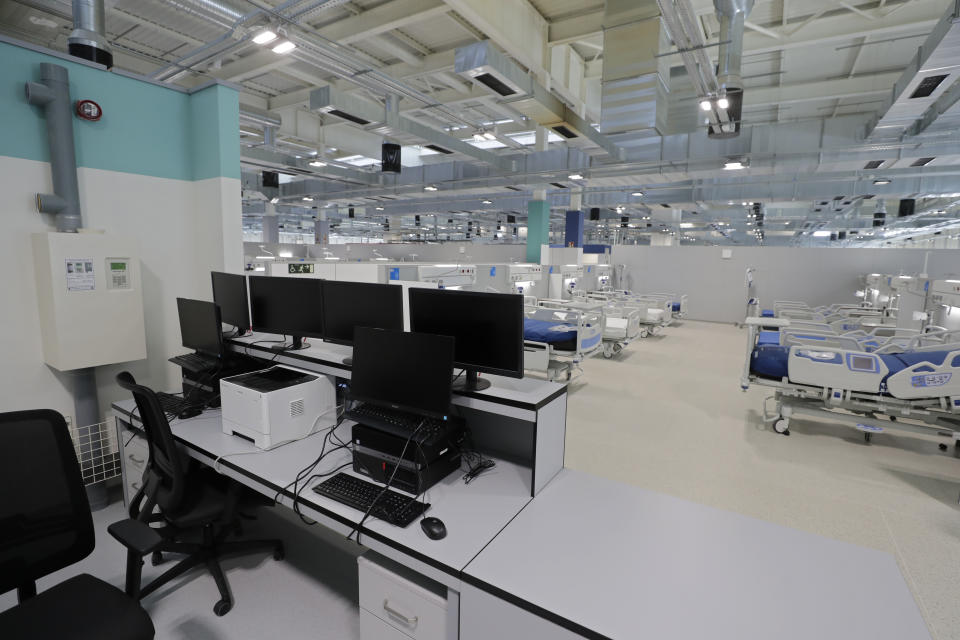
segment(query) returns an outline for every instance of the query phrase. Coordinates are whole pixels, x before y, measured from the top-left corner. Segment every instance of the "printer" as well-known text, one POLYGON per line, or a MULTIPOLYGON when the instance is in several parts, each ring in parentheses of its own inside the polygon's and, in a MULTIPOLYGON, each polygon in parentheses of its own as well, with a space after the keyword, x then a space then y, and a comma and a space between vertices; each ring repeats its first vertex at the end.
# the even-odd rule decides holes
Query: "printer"
POLYGON ((259 448, 265 449, 284 442, 304 437, 317 430, 332 427, 336 421, 336 388, 333 378, 283 366, 275 366, 271 368, 220 379, 220 386, 223 432, 250 440, 259 448))

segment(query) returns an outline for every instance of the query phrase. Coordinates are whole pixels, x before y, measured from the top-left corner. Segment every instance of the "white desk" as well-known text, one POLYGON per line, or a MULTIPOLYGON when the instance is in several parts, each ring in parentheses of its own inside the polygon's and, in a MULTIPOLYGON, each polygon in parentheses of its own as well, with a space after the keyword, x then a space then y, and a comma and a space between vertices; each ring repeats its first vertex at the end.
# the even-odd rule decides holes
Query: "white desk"
POLYGON ((608 639, 743 640, 930 640, 929 633, 893 557, 883 553, 565 469, 464 570, 461 597, 461 640, 488 640, 492 638, 608 639))
MULTIPOLYGON (((428 539, 417 522, 403 529, 374 518, 368 518, 361 530, 362 544, 457 591, 460 587, 460 572, 531 499, 523 467, 498 459, 496 467, 465 486, 459 473, 452 474, 429 490, 426 499, 432 505, 428 513, 444 520, 448 531, 447 537, 438 541, 428 539)), ((272 499, 279 489, 292 482, 300 470, 306 467, 319 456, 323 438, 322 432, 271 451, 262 451, 246 440, 221 432, 220 410, 207 410, 200 416, 187 420, 172 420, 171 429, 178 442, 184 445, 190 456, 210 466, 216 464, 219 471, 272 499)), ((361 512, 314 493, 310 488, 322 480, 315 480, 300 494, 301 512, 322 525, 346 535, 363 516, 361 512)), ((349 451, 341 450, 327 456, 313 473, 330 471, 350 462, 352 458, 349 451)), ((135 406, 132 399, 114 403, 113 408, 120 419, 138 428, 140 419, 132 412, 135 406)), ((352 422, 344 421, 335 432, 345 441, 349 441, 352 422)), ((288 491, 280 498, 283 505, 292 507, 292 492, 288 491)), ((353 475, 352 468, 348 467, 342 471, 353 475)))

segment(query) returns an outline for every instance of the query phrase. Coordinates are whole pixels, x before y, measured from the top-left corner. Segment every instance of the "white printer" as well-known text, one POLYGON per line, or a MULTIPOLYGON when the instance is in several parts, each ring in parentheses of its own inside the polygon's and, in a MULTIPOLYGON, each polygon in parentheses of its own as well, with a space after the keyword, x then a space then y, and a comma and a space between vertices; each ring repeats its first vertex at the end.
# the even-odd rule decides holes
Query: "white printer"
POLYGON ((330 377, 282 366, 275 366, 267 369, 221 379, 220 386, 223 431, 252 441, 259 447, 265 449, 283 442, 304 437, 315 431, 334 426, 336 419, 336 393, 334 380, 330 377))

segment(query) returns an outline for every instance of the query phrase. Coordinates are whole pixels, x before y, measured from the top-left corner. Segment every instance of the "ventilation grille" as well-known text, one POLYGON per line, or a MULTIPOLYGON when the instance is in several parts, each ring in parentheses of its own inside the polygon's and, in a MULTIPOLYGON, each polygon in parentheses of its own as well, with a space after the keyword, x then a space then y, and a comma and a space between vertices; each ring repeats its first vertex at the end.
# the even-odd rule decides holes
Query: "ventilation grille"
POLYGON ((326 112, 330 114, 349 121, 362 125, 366 125, 370 123, 370 121, 364 119, 344 112, 337 109, 333 109, 326 112))
POLYGON ((565 185, 560 183, 554 182, 551 183, 551 185, 560 189, 566 189, 569 188, 565 185))
POLYGON ((910 99, 923 98, 929 97, 949 75, 936 75, 934 76, 928 76, 922 80, 915 91, 911 94, 910 99))
POLYGON ((932 162, 936 158, 932 157, 923 157, 925 158, 920 158, 911 164, 911 167, 922 167, 927 165, 932 162))
POLYGON ((304 415, 304 399, 299 399, 294 401, 290 402, 290 417, 295 418, 304 415))
POLYGON ((427 144, 423 147, 444 154, 451 154, 454 152, 434 144, 427 144))
POLYGON ((473 79, 481 83, 502 96, 508 96, 516 94, 516 91, 511 88, 490 73, 483 73, 473 78, 473 79))
POLYGON ((568 139, 578 138, 578 135, 572 130, 564 125, 557 125, 559 126, 552 127, 555 132, 568 139))
POLYGON ((876 169, 882 166, 884 162, 883 160, 874 160, 874 161, 867 162, 863 169, 876 169))

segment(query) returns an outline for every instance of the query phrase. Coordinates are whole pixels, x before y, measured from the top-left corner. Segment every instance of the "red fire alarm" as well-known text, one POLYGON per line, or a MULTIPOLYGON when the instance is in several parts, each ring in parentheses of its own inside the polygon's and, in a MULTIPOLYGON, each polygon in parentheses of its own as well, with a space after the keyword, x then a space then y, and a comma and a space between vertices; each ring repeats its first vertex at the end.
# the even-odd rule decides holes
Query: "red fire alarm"
POLYGON ((85 99, 77 101, 75 111, 77 116, 85 120, 92 121, 96 121, 100 120, 103 114, 101 107, 94 101, 85 99))

